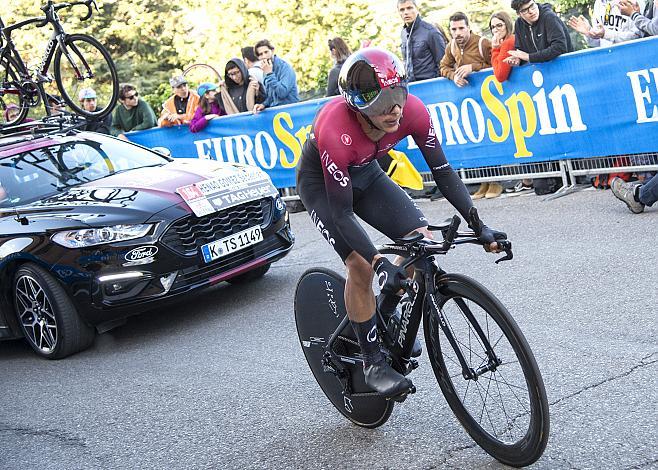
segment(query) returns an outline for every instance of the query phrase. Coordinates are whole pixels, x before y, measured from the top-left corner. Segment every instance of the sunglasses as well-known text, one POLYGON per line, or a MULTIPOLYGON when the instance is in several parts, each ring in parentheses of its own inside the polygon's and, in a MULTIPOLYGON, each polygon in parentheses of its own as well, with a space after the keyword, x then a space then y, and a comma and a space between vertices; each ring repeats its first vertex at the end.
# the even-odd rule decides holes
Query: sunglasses
POLYGON ((140 95, 138 94, 140 93, 136 92, 135 93, 129 96, 125 96, 124 99, 124 100, 128 100, 135 99, 140 95))

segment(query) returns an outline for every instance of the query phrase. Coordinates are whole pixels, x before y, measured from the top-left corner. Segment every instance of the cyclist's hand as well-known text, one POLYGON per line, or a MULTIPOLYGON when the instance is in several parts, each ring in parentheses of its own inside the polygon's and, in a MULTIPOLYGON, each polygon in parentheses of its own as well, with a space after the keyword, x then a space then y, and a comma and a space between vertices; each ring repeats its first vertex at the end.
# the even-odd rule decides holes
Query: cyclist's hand
POLYGON ((502 252, 496 240, 503 240, 507 239, 507 235, 503 232, 492 229, 487 226, 483 224, 480 235, 478 237, 483 244, 485 251, 497 253, 502 252))
POLYGON ((469 212, 469 217, 468 224, 478 238, 484 246, 485 251, 490 252, 499 253, 501 250, 496 240, 503 240, 507 239, 507 235, 503 232, 498 231, 490 228, 482 222, 477 213, 477 209, 473 206, 469 212))
POLYGON ((380 257, 375 262, 373 268, 376 274, 378 284, 382 292, 389 293, 397 293, 401 288, 401 282, 407 278, 407 272, 402 268, 392 263, 386 257, 380 257))

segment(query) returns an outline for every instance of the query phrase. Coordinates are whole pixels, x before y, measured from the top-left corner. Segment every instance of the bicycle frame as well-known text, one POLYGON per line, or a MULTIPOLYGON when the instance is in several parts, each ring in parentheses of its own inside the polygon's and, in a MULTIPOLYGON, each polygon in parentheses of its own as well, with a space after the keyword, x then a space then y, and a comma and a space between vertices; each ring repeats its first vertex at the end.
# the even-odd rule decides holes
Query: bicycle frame
MULTIPOLYGON (((83 20, 91 16, 91 4, 83 1, 55 5, 50 0, 43 9, 45 16, 27 19, 6 27, 0 18, 0 33, 6 44, 0 50, 0 60, 12 58, 20 70, 17 70, 21 83, 17 83, 19 90, 9 90, 10 93, 19 93, 29 97, 35 92, 26 91, 25 84, 36 83, 39 96, 46 103, 48 96, 41 84, 53 82, 48 73, 53 57, 58 46, 73 68, 78 79, 84 77, 66 45, 67 34, 64 29, 57 13, 57 9, 83 4, 87 6, 89 10, 87 15, 83 20), (25 63, 21 57, 11 37, 11 32, 31 24, 37 24, 38 28, 49 24, 53 27, 53 32, 48 42, 34 78, 33 79, 25 63)), ((86 69, 89 70, 89 66, 79 51, 75 51, 86 69)), ((50 115, 50 107, 46 106, 47 115, 50 115)), ((32 100, 30 106, 37 106, 32 100)), ((0 90, 0 94, 8 91, 0 90)))
MULTIPOLYGON (((411 358, 411 353, 423 316, 429 316, 428 320, 437 319, 461 366, 463 379, 476 380, 484 373, 491 371, 501 364, 484 332, 466 303, 458 297, 455 301, 474 327, 475 331, 487 354, 488 363, 477 370, 470 368, 437 302, 437 297, 442 298, 443 294, 437 288, 436 280, 446 273, 436 263, 434 254, 445 254, 454 244, 479 243, 472 232, 457 233, 459 219, 454 217, 452 223, 443 227, 430 227, 444 232, 444 242, 431 245, 417 244, 409 251, 408 246, 394 245, 384 245, 381 251, 385 253, 407 256, 401 266, 405 268, 413 265, 415 271, 413 279, 404 286, 410 300, 401 313, 399 323, 393 331, 389 331, 382 316, 378 314, 377 322, 383 334, 383 345, 389 351, 393 367, 405 376, 418 366, 417 360, 411 358)), ((336 373, 341 379, 350 377, 341 363, 362 364, 362 359, 357 356, 346 356, 334 353, 333 346, 349 323, 349 319, 346 315, 332 335, 327 343, 324 363, 326 371, 336 373)), ((418 236, 415 240, 411 238, 402 242, 419 242, 424 237, 418 236)), ((347 392, 350 388, 349 379, 343 383, 347 392)), ((507 253, 511 257, 511 244, 507 253)))

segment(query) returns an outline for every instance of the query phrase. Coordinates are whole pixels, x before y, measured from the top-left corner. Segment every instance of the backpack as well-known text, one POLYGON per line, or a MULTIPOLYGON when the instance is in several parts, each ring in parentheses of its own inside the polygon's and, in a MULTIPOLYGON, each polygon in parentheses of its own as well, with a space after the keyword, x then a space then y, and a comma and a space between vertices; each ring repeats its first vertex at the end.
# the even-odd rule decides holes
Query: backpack
MULTIPOLYGON (((630 181, 633 173, 621 172, 616 172, 614 173, 606 173, 597 175, 591 179, 592 186, 598 189, 610 189, 612 180, 616 177, 618 177, 625 181, 630 181)), ((626 166, 631 165, 627 158, 623 158, 618 160, 614 161, 613 166, 617 167, 622 166, 626 166)))
POLYGON ((562 178, 552 177, 550 178, 543 178, 533 179, 533 185, 534 191, 536 195, 545 195, 555 193, 562 185, 562 178))

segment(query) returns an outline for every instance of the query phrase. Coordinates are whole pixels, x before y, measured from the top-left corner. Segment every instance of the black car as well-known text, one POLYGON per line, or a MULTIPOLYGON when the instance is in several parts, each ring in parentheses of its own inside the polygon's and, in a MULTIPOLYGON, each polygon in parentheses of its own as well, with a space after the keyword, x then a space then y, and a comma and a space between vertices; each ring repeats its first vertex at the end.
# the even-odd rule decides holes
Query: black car
POLYGON ((45 134, 36 132, 0 137, 0 340, 24 336, 40 356, 59 359, 90 346, 97 331, 106 331, 123 319, 163 301, 224 281, 243 282, 263 276, 273 262, 285 256, 295 243, 286 207, 267 175, 256 167, 194 159, 172 159, 140 146, 99 134, 62 130, 45 134))

